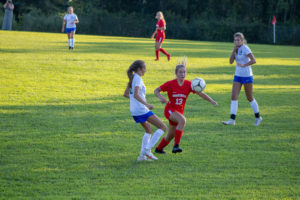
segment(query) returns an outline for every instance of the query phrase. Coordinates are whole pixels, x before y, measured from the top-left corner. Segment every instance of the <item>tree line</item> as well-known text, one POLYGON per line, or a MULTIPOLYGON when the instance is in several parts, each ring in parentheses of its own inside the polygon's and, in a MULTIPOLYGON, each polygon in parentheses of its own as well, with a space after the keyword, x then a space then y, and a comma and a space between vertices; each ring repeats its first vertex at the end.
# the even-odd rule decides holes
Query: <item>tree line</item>
MULTIPOLYGON (((232 41, 232 35, 238 31, 243 32, 250 43, 272 43, 272 16, 276 16, 277 21, 276 28, 276 36, 278 44, 300 45, 300 9, 300 0, 96 0, 92 1, 78 0, 14 0, 15 5, 13 29, 17 30, 36 31, 59 32, 61 28, 62 19, 68 6, 72 6, 80 21, 76 33, 124 36, 145 37, 149 37, 154 30, 156 21, 154 18, 157 11, 163 11, 167 23, 166 38, 217 41, 232 41)), ((2 23, 3 13, 3 8, 0 14, 0 20, 2 23)), ((1 0, 2 4, 7 0, 1 0)))

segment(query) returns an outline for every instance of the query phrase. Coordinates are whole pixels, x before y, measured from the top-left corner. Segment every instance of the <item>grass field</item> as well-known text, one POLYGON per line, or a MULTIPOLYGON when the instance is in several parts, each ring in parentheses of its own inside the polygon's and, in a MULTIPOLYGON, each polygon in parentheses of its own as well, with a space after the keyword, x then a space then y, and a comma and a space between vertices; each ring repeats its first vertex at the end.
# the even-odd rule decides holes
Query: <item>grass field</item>
POLYGON ((162 55, 160 62, 154 62, 154 41, 149 39, 117 37, 77 35, 75 51, 71 52, 67 49, 67 39, 65 34, 56 34, 21 32, 0 32, 0 199, 269 199, 300 199, 300 47, 249 44, 257 60, 257 64, 253 66, 255 84, 254 95, 259 104, 263 121, 260 127, 254 127, 254 114, 242 91, 239 100, 237 123, 235 127, 223 126, 220 122, 229 118, 231 88, 235 65, 229 65, 229 56, 232 50, 233 43, 226 43, 172 40, 166 39, 164 46, 173 56, 170 62, 162 55), (185 114, 187 123, 181 144, 184 153, 175 155, 171 154, 172 142, 166 149, 168 155, 159 155, 158 162, 136 163, 144 130, 132 120, 129 110, 129 100, 122 97, 127 82, 126 71, 133 60, 142 59, 147 63, 147 71, 144 80, 147 90, 147 101, 155 106, 154 112, 167 124, 163 114, 164 107, 154 95, 153 90, 166 81, 174 78, 174 68, 179 58, 184 55, 188 56, 188 80, 201 76, 207 83, 206 93, 220 104, 216 109, 211 104, 192 94, 187 101, 185 114))

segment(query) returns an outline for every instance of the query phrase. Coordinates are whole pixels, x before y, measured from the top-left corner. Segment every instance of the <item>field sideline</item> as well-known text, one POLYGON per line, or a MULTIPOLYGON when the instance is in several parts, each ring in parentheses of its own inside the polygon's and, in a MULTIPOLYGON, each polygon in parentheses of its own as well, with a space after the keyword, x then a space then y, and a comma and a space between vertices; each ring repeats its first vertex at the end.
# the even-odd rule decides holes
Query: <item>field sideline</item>
POLYGON ((229 113, 232 82, 235 66, 229 64, 229 57, 233 47, 233 43, 176 40, 166 39, 163 47, 172 54, 171 62, 161 53, 159 62, 155 62, 154 41, 147 38, 138 38, 76 35, 75 50, 70 52, 67 47, 67 36, 63 34, 28 32, 14 32, 0 31, 0 199, 269 199, 300 199, 300 46, 281 46, 249 44, 258 63, 253 66, 254 78, 254 96, 258 102, 263 121, 260 127, 254 127, 254 115, 242 89, 240 97, 236 127, 223 126, 220 121, 228 119, 229 113), (127 81, 126 71, 133 60, 142 59, 147 63, 147 73, 143 79, 147 88, 147 101, 155 106, 154 112, 167 124, 163 114, 163 106, 153 94, 154 89, 166 81, 174 78, 174 70, 180 56, 188 56, 187 79, 191 80, 196 77, 204 78, 207 83, 205 92, 219 103, 219 107, 215 108, 207 102, 192 94, 187 101, 185 113, 187 123, 181 145, 184 153, 173 156, 171 152, 173 141, 166 149, 168 155, 158 155, 159 161, 150 163, 136 163, 144 130, 132 120, 129 110, 129 100, 122 97, 127 81))

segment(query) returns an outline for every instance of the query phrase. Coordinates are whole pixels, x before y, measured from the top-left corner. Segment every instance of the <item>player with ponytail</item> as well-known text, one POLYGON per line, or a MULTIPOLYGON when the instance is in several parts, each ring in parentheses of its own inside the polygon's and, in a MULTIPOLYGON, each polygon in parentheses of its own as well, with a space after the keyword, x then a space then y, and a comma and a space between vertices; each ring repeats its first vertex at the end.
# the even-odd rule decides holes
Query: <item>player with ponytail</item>
POLYGON ((175 138, 172 153, 178 153, 183 152, 179 145, 183 132, 186 123, 186 119, 183 115, 186 101, 190 92, 195 93, 215 106, 219 105, 213 99, 203 92, 197 93, 191 89, 191 81, 185 80, 186 74, 186 69, 187 61, 185 56, 180 63, 176 66, 175 71, 176 79, 168 81, 159 87, 155 89, 154 94, 160 99, 161 103, 166 104, 164 112, 165 116, 169 121, 169 130, 167 135, 163 138, 158 146, 155 150, 156 153, 164 154, 163 148, 167 146, 173 138, 175 138), (159 92, 167 92, 169 100, 168 102, 159 92))
POLYGON ((139 161, 148 160, 157 160, 157 158, 152 154, 151 150, 156 143, 166 130, 167 128, 165 124, 150 110, 154 109, 153 105, 147 103, 146 98, 146 88, 141 77, 146 73, 146 65, 144 61, 140 60, 135 60, 137 61, 133 62, 127 71, 127 75, 129 79, 126 89, 124 93, 124 97, 130 98, 130 111, 132 116, 136 123, 140 123, 145 130, 145 133, 142 140, 141 151, 140 155, 137 160, 139 161), (151 138, 152 130, 151 123, 158 128, 151 138))
POLYGON ((156 25, 156 29, 151 38, 153 39, 155 36, 156 35, 155 51, 156 55, 156 61, 160 60, 159 59, 159 52, 161 52, 165 54, 167 57, 169 62, 171 56, 170 54, 166 52, 163 48, 161 48, 163 42, 165 38, 166 23, 164 17, 163 13, 160 11, 158 11, 155 18, 158 20, 156 25))

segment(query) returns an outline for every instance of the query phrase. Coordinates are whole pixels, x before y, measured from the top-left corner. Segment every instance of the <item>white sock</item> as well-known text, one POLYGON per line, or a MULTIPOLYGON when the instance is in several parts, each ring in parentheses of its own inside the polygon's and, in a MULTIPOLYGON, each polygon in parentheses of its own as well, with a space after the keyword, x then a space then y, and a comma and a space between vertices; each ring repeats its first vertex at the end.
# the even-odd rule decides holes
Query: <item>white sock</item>
POLYGON ((236 115, 237 114, 238 106, 238 100, 233 100, 232 99, 231 104, 230 114, 232 114, 236 115))
POLYGON ((144 150, 149 142, 151 137, 151 134, 149 133, 145 133, 142 140, 141 150, 140 155, 142 155, 144 150))
POLYGON ((68 44, 70 48, 71 46, 71 39, 68 39, 68 44))
POLYGON ((250 102, 250 104, 253 110, 254 114, 259 113, 259 110, 258 105, 255 99, 252 99, 254 100, 250 102))
POLYGON ((72 47, 74 47, 75 42, 75 38, 73 38, 72 41, 72 47))
POLYGON ((151 150, 153 147, 157 142, 163 134, 164 132, 163 130, 159 129, 153 134, 153 135, 150 141, 147 145, 146 148, 147 150, 151 150))

